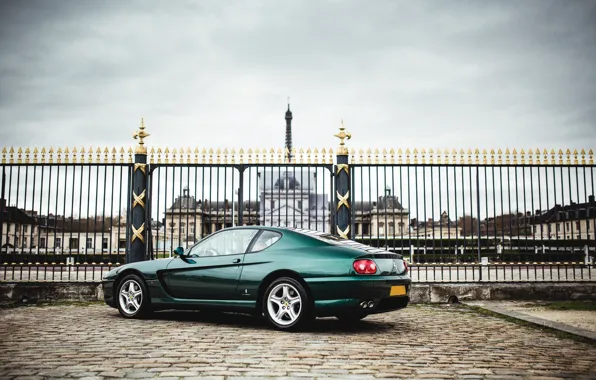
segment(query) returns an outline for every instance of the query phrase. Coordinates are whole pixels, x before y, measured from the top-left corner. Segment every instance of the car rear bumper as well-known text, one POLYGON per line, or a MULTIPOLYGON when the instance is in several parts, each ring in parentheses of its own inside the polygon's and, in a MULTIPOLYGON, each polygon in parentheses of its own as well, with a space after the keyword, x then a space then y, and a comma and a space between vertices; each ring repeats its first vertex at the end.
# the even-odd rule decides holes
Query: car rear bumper
POLYGON ((367 314, 383 313, 401 309, 408 305, 411 285, 411 280, 408 276, 362 277, 354 277, 315 279, 306 280, 315 300, 315 313, 319 316, 329 316, 349 312, 363 312, 367 314), (366 307, 362 307, 362 302, 366 303, 366 307), (367 306, 372 302, 372 307, 367 306))
POLYGON ((116 307, 113 288, 114 282, 113 280, 105 280, 103 281, 102 282, 102 288, 104 296, 104 301, 108 306, 112 307, 116 307))

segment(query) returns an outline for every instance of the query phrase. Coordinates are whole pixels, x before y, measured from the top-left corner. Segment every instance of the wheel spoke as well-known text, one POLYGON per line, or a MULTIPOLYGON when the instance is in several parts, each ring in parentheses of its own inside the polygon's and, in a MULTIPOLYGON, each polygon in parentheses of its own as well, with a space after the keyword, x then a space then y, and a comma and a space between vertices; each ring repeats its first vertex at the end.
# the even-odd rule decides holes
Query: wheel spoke
POLYGON ((137 290, 139 291, 135 291, 133 294, 133 298, 134 296, 135 298, 141 295, 142 293, 142 291, 141 290, 137 290))
POLYGON ((294 321, 298 316, 293 307, 294 306, 290 306, 287 311, 288 315, 289 315, 291 320, 294 321))
POLYGON ((275 297, 271 296, 269 300, 270 303, 273 304, 278 305, 281 309, 282 304, 281 303, 281 298, 277 297, 275 297))
POLYGON ((120 296, 126 297, 127 296, 127 292, 123 287, 122 290, 120 292, 120 296))
POLYGON ((139 310, 140 308, 140 306, 137 300, 135 299, 134 298, 131 302, 131 304, 136 308, 134 309, 139 310))
POLYGON ((129 283, 129 287, 128 291, 132 293, 132 291, 133 293, 135 289, 134 288, 134 283, 132 281, 129 283))
POLYGON ((281 308, 281 305, 278 310, 277 308, 277 313, 275 313, 275 319, 278 319, 276 320, 281 321, 281 317, 287 312, 285 310, 281 308))
POLYGON ((289 296, 289 290, 287 285, 284 285, 283 288, 283 296, 284 298, 288 298, 289 296))

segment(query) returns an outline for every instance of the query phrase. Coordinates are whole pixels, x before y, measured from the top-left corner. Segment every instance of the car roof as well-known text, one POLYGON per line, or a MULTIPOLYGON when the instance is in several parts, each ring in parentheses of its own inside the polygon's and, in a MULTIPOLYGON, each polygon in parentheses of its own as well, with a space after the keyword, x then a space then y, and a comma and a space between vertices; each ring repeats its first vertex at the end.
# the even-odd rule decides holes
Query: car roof
POLYGON ((239 226, 234 228, 250 229, 248 228, 257 229, 273 230, 280 232, 289 231, 314 238, 336 246, 342 246, 351 248, 370 253, 393 253, 400 256, 402 255, 383 249, 374 247, 354 241, 354 240, 342 238, 338 236, 334 235, 329 232, 325 232, 314 230, 292 227, 266 226, 254 225, 252 226, 239 226))

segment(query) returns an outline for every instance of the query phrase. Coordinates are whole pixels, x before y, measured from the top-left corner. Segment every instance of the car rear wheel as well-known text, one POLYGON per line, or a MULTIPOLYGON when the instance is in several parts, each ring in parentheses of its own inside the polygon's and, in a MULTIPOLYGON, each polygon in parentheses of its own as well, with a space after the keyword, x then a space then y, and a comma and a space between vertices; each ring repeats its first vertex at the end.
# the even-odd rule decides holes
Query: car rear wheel
POLYGON ((143 280, 137 274, 129 274, 120 281, 117 291, 118 302, 117 303, 118 309, 121 315, 126 318, 140 318, 144 317, 149 313, 150 303, 148 290, 143 280))
POLYGON ((279 330, 294 330, 305 325, 310 318, 310 301, 306 291, 299 281, 289 277, 283 277, 273 281, 268 287, 264 293, 263 306, 263 311, 270 323, 279 330))

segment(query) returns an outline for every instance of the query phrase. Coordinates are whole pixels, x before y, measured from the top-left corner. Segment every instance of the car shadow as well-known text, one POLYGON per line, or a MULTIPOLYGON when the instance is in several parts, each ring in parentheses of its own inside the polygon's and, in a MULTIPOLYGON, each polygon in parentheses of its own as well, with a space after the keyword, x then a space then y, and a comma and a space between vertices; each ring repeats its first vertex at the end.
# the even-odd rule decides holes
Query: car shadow
MULTIPOLYGON (((147 320, 171 321, 180 322, 197 323, 221 326, 276 331, 276 329, 267 321, 265 317, 258 317, 245 314, 225 312, 166 310, 154 312, 147 320)), ((401 322, 390 322, 374 320, 372 315, 370 320, 366 319, 349 323, 341 322, 335 318, 331 317, 325 318, 317 318, 298 331, 305 333, 313 332, 320 333, 334 333, 341 334, 352 333, 357 334, 375 332, 382 332, 392 330, 403 327, 401 322)), ((118 313, 114 316, 120 317, 118 313)))

